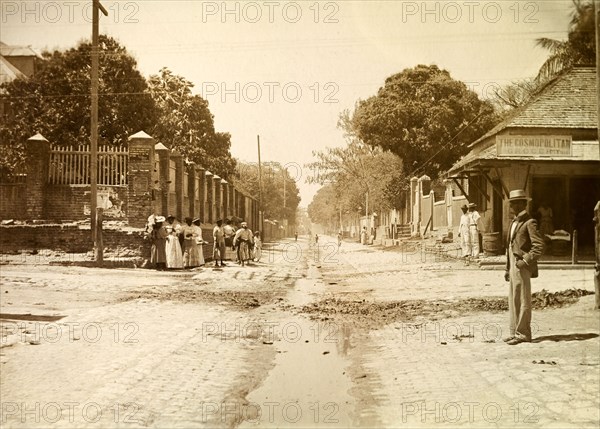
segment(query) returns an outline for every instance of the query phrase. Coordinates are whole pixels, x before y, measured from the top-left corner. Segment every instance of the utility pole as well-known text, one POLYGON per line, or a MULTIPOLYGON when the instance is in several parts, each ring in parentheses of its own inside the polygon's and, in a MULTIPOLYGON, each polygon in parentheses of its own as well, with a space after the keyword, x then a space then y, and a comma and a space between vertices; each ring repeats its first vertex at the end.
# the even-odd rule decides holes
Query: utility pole
MULTIPOLYGON (((594 0, 595 30, 596 62, 596 72, 597 98, 598 132, 597 136, 599 144, 599 155, 600 153, 600 79, 597 71, 600 70, 600 0, 594 0)), ((595 229, 595 254, 596 258, 594 279, 595 287, 595 308, 600 310, 600 201, 598 201, 596 205, 594 213, 595 229)))
POLYGON ((259 185, 259 219, 260 231, 264 231, 263 224, 263 220, 264 214, 263 216, 262 197, 262 173, 261 158, 260 141, 260 137, 261 136, 257 135, 258 158, 259 185))
POLYGON ((105 16, 109 16, 107 10, 101 5, 99 0, 93 0, 92 35, 91 60, 91 126, 90 157, 90 210, 92 239, 96 250, 97 245, 96 223, 97 219, 96 215, 97 203, 97 177, 98 173, 97 169, 98 149, 98 85, 99 63, 99 11, 101 10, 105 16))

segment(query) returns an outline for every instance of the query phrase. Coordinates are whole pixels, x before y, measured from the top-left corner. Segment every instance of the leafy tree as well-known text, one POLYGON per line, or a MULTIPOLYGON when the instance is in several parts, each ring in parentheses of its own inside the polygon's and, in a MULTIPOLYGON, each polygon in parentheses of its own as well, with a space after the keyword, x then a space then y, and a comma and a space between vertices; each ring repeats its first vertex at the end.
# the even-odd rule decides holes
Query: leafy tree
POLYGON ((406 174, 410 176, 426 169, 428 174, 434 178, 444 171, 469 150, 468 145, 492 127, 497 119, 491 102, 479 100, 476 93, 468 89, 464 83, 452 79, 449 73, 434 66, 419 65, 387 78, 383 87, 379 90, 377 95, 359 102, 352 119, 352 125, 357 137, 369 146, 378 146, 399 156, 403 161, 406 174))
POLYGON ((338 216, 339 200, 339 194, 333 184, 327 184, 318 190, 308 208, 308 214, 312 222, 315 223, 327 226, 328 229, 332 229, 336 222, 338 216))
MULTIPOLYGON (((40 131, 51 143, 65 145, 89 143, 90 133, 90 95, 91 81, 90 77, 91 43, 86 41, 67 51, 44 52, 36 67, 36 74, 29 78, 19 78, 2 85, 0 99, 7 113, 0 123, 0 171, 10 172, 22 166, 25 140, 40 131)), ((157 112, 154 102, 147 91, 146 81, 137 69, 136 61, 116 40, 101 34, 99 41, 99 144, 117 145, 126 144, 128 136, 140 130, 149 130, 157 120, 157 112)))
POLYGON ((495 104, 502 109, 511 109, 519 107, 526 103, 550 80, 562 72, 570 69, 575 65, 595 65, 595 29, 593 5, 591 1, 573 0, 573 7, 572 18, 569 26, 568 37, 566 41, 544 38, 537 39, 537 45, 548 50, 551 54, 541 67, 536 78, 514 82, 495 92, 495 104))
POLYGON ((214 130, 214 118, 209 109, 208 102, 198 95, 192 95, 193 83, 182 77, 174 74, 167 68, 163 68, 158 75, 154 75, 149 78, 150 92, 160 111, 160 119, 152 131, 154 137, 170 149, 178 151, 189 160, 194 162, 223 177, 228 178, 235 171, 235 161, 230 155, 231 137, 229 133, 219 133, 214 130))
MULTIPOLYGON (((266 219, 273 219, 280 220, 287 219, 290 225, 294 225, 296 221, 296 215, 298 206, 300 202, 299 190, 295 181, 290 175, 288 171, 280 164, 276 162, 266 162, 262 164, 262 202, 264 215, 266 219), (284 201, 284 181, 285 183, 285 204, 284 201)), ((236 174, 230 178, 236 187, 254 198, 258 199, 259 195, 259 178, 258 165, 255 163, 243 163, 238 161, 236 174)))
POLYGON ((317 160, 307 166, 317 173, 310 177, 308 181, 323 184, 331 184, 333 189, 336 193, 335 204, 338 209, 347 210, 354 212, 360 207, 364 207, 367 193, 369 194, 370 205, 372 209, 380 211, 394 207, 398 202, 397 198, 400 190, 403 176, 402 162, 398 156, 379 147, 370 147, 353 138, 345 148, 327 148, 323 151, 313 152, 317 160))
POLYGON ((591 65, 595 64, 596 59, 594 6, 591 0, 573 0, 573 8, 572 17, 569 26, 568 37, 566 41, 544 38, 537 39, 537 44, 543 48, 549 50, 551 54, 540 69, 536 79, 541 84, 575 65, 591 65))

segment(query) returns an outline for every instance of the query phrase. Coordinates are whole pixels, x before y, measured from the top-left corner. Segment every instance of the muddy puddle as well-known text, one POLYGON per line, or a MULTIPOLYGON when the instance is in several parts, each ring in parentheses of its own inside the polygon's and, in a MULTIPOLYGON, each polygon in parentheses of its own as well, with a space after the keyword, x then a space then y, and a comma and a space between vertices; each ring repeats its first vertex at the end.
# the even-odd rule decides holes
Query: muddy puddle
MULTIPOLYGON (((261 385, 247 396, 247 412, 239 427, 349 427, 353 426, 354 398, 349 394, 352 384, 348 371, 350 363, 347 355, 352 346, 350 340, 351 332, 348 326, 327 321, 313 321, 301 315, 294 315, 287 313, 285 326, 280 330, 280 338, 274 342, 277 352, 273 368, 261 385)), ((298 307, 309 304, 314 298, 313 291, 319 287, 321 277, 313 265, 309 270, 307 278, 297 280, 293 290, 288 293, 287 300, 291 304, 298 307)))
POLYGON ((34 315, 30 314, 20 314, 0 313, 0 319, 7 320, 17 320, 30 321, 51 322, 55 322, 67 316, 34 315))

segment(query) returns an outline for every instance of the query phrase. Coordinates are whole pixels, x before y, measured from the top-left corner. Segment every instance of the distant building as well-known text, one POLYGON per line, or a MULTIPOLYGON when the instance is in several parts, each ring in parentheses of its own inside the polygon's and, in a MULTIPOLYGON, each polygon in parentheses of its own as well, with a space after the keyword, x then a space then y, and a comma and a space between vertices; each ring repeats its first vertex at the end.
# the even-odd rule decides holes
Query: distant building
MULTIPOLYGON (((0 41, 0 85, 6 83, 10 82, 18 78, 28 78, 34 75, 36 71, 36 60, 39 56, 30 46, 10 46, 0 41)), ((4 103, 0 102, 0 117, 3 117, 5 113, 4 103)), ((2 89, 0 89, 0 94, 2 94, 2 89)))

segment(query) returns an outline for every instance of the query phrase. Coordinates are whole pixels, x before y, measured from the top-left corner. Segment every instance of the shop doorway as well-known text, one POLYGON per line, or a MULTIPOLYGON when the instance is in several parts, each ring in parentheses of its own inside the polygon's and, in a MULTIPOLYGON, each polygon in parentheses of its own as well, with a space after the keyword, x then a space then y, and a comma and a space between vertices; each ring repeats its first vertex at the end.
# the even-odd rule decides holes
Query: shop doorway
POLYGON ((569 181, 569 190, 570 200, 569 204, 572 229, 578 231, 578 239, 579 247, 594 247, 594 234, 593 211, 596 204, 600 199, 600 179, 592 177, 584 177, 582 178, 571 178, 569 181))
POLYGON ((532 184, 533 185, 532 192, 531 213, 538 221, 538 226, 541 222, 541 214, 544 209, 539 209, 543 207, 552 209, 552 222, 554 230, 564 230, 570 232, 572 231, 569 216, 569 211, 567 197, 567 181, 565 177, 534 177, 532 184))

